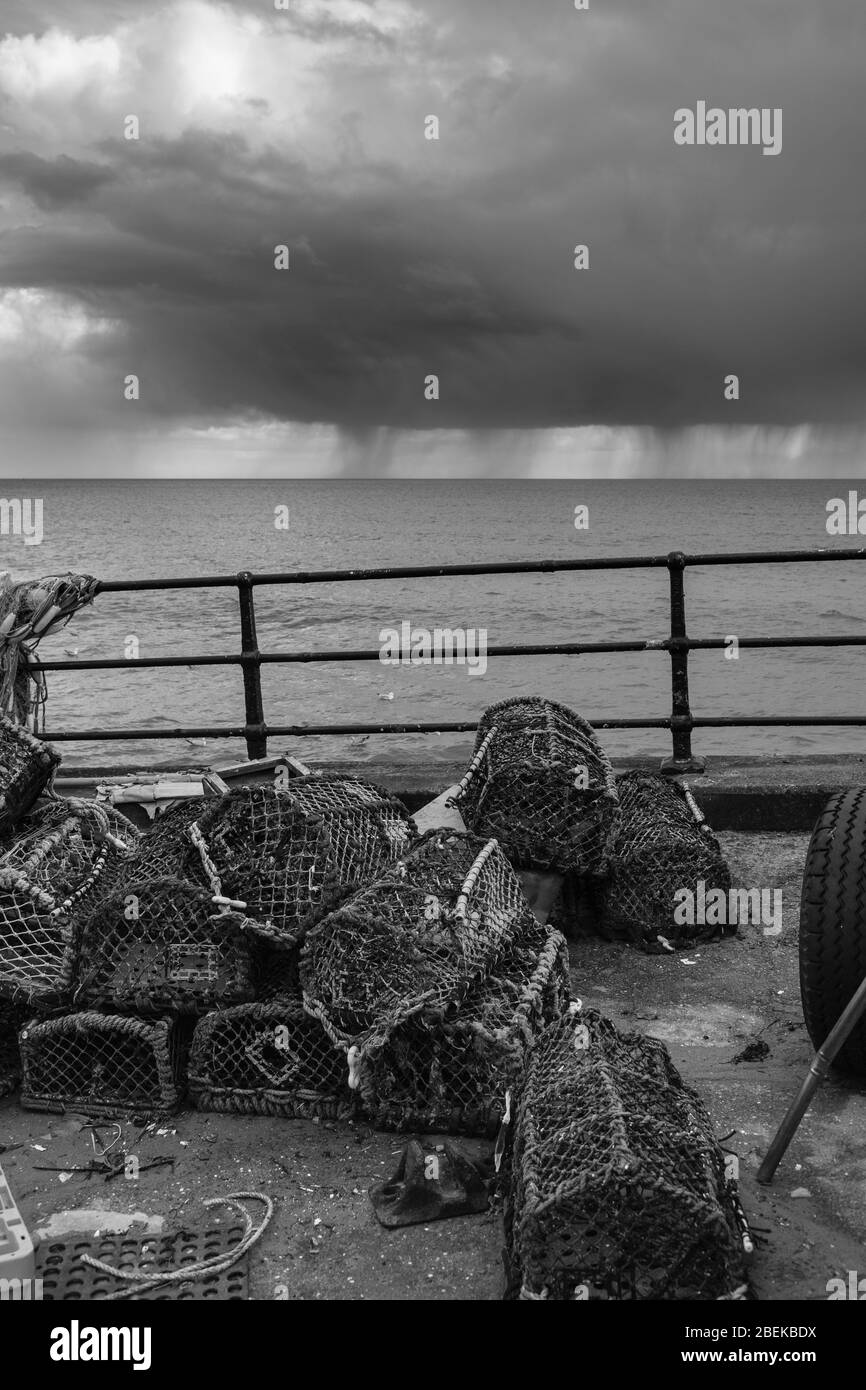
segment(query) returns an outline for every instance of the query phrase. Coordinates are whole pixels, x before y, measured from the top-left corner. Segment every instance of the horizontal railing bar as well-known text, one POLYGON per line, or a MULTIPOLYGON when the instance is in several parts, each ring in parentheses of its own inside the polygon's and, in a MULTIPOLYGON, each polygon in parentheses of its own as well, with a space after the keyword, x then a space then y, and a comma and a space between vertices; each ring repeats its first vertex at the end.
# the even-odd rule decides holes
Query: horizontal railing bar
MULTIPOLYGON (((367 723, 352 722, 338 724, 236 726, 192 726, 165 730, 148 728, 136 729, 47 732, 40 736, 49 741, 117 741, 201 738, 245 738, 252 734, 262 734, 268 737, 298 737, 355 734, 384 734, 474 732, 478 726, 477 722, 443 722, 367 723)), ((624 719, 590 718, 589 723, 596 729, 670 729, 674 727, 779 727, 866 726, 866 716, 734 716, 700 717, 678 720, 669 718, 647 719, 624 719)))
MULTIPOLYGON (((30 662, 30 669, 49 670, 84 670, 222 665, 354 662, 380 660, 380 650, 376 649, 346 650, 337 649, 316 651, 204 655, 126 659, 112 658, 64 662, 60 661, 30 662)), ((485 656, 557 655, 682 650, 721 649, 729 646, 729 639, 723 638, 633 640, 587 643, 489 645, 485 650, 485 656)), ((737 637, 740 648, 866 646, 866 634, 860 636, 847 634, 797 637, 737 637)), ((422 665, 422 662, 408 662, 387 664, 422 665)), ((438 660, 436 664, 459 664, 438 660)))
MULTIPOLYGON (((479 562, 461 565, 430 565, 299 571, 249 575, 247 581, 254 586, 328 583, 475 575, 571 572, 615 569, 667 568, 675 555, 677 566, 707 566, 736 564, 833 562, 866 559, 866 548, 841 548, 810 550, 689 554, 678 552, 660 555, 530 561, 479 562)), ((110 580, 98 581, 96 593, 193 588, 238 587, 239 575, 218 575, 203 577, 183 577, 170 579, 110 580)))

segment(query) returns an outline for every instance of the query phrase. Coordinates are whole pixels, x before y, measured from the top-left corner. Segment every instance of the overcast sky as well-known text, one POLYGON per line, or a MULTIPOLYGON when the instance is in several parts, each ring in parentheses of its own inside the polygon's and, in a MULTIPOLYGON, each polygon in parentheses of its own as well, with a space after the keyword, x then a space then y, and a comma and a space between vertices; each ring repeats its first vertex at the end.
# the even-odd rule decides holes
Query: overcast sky
POLYGON ((316 0, 155 3, 130 0, 0 0, 0 315, 0 469, 7 477, 28 473, 596 473, 859 473, 866 439, 866 89, 866 8, 862 0, 596 0, 582 13, 568 0, 316 0), (783 151, 676 146, 674 111, 698 103, 783 109, 783 151), (590 246, 590 270, 573 269, 575 244, 590 246), (124 377, 140 377, 141 400, 124 401, 124 377), (740 401, 724 400, 726 374, 740 376, 740 401), (274 246, 290 247, 290 270, 274 270, 274 246), (424 400, 427 375, 439 376, 440 400, 424 400), (424 139, 426 116, 439 117, 440 140, 424 139), (140 139, 123 139, 126 116, 139 118, 140 139))

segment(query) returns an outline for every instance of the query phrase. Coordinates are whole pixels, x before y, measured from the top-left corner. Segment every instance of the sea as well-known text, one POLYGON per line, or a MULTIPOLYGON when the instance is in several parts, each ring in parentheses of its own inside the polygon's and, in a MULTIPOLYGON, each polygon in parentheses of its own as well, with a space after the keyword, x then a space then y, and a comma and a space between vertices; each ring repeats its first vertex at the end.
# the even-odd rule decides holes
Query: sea
MULTIPOLYGON (((21 535, 0 535, 0 566, 18 581, 73 570, 108 580, 353 568, 571 558, 828 549, 866 545, 861 535, 828 536, 828 502, 857 488, 857 481, 527 481, 490 478, 469 480, 3 481, 4 496, 43 499, 43 540, 28 546, 21 535)), ((402 625, 484 630, 487 645, 663 639, 670 633, 667 570, 620 570, 268 586, 255 589, 259 645, 262 651, 379 650, 382 630, 402 625)), ((484 673, 464 665, 385 666, 379 660, 267 665, 262 670, 265 717, 271 725, 476 721, 489 703, 535 692, 565 702, 590 720, 670 716, 670 657, 662 651, 489 658, 484 673)), ((67 770, 127 765, 153 769, 219 763, 246 754, 241 739, 168 739, 164 733, 180 726, 243 724, 243 681, 238 666, 149 669, 129 658, 118 671, 49 672, 46 732, 105 731, 100 740, 65 740, 59 745, 67 770), (111 739, 111 729, 153 730, 157 738, 111 739)), ((689 637, 866 635, 866 562, 689 567, 685 574, 689 637)), ((827 648, 697 650, 690 658, 691 703, 694 716, 865 715, 866 648, 827 648)), ((104 593, 38 646, 43 659, 236 653, 240 648, 238 601, 234 589, 104 593)), ((371 764, 386 756, 426 764, 461 758, 471 749, 471 733, 312 735, 273 739, 270 752, 286 751, 312 762, 345 757, 371 764)), ((696 729, 692 740, 697 755, 866 753, 866 727, 696 729)), ((668 731, 605 730, 603 740, 611 756, 670 754, 668 731)))

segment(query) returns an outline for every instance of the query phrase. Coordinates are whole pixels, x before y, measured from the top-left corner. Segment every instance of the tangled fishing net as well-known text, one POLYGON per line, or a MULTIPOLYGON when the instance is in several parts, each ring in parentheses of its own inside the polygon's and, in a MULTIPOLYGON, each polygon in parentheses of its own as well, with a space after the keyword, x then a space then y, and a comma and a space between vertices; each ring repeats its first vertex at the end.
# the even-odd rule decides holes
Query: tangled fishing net
POLYGON ((381 1048, 400 1024, 425 1009, 443 1010, 458 1003, 476 981, 490 973, 521 930, 527 929, 532 916, 515 873, 495 842, 456 832, 430 831, 395 869, 353 897, 310 931, 301 953, 301 976, 305 1005, 321 1022, 336 1045, 352 1050, 354 1067, 381 1048))
POLYGON ((89 1115, 162 1114, 176 1109, 181 1100, 184 1044, 177 1020, 145 1021, 90 1012, 82 1012, 27 1025, 19 1035, 23 1071, 21 1105, 27 1109, 54 1111, 77 1109, 89 1115))
POLYGON ((0 856, 0 996, 47 1007, 65 1002, 72 987, 78 931, 84 914, 111 885, 131 850, 138 833, 131 824, 96 801, 57 799, 40 806, 25 819, 15 840, 0 856))
POLYGON ((505 1113, 507 1093, 520 1079, 528 1047, 541 1030, 564 1013, 569 1001, 568 955, 564 937, 534 922, 519 932, 491 975, 478 980, 454 1010, 424 1010, 396 1028, 379 1054, 359 1068, 359 1093, 364 1112, 374 1128, 487 1136, 495 1135, 505 1113))
POLYGON ((343 899, 393 866, 412 841, 413 827, 404 806, 389 795, 350 778, 313 774, 290 781, 284 791, 262 786, 237 788, 224 797, 204 801, 199 818, 185 831, 197 851, 212 893, 244 905, 250 931, 277 947, 289 949, 301 943, 309 927, 343 899))
POLYGON ((43 728, 47 691, 44 673, 34 668, 36 646, 43 637, 67 624, 76 612, 93 601, 99 582, 91 576, 69 573, 34 581, 13 583, 7 574, 0 576, 0 712, 36 734, 43 728))
POLYGON ((720 923, 714 920, 718 914, 706 908, 706 898, 714 889, 725 895, 726 904, 732 878, 718 843, 687 788, 660 775, 631 771, 618 780, 621 820, 611 853, 610 876, 602 893, 603 932, 640 943, 647 950, 661 950, 714 938, 737 929, 726 910, 720 923))
POLYGON ((300 997, 248 1004, 210 1014, 196 1025, 189 1061, 189 1095, 197 1109, 311 1118, 346 1118, 355 1113, 354 1099, 347 1086, 345 1057, 336 1050, 318 1021, 305 1012, 300 997))
POLYGON ((243 916, 215 905, 211 891, 172 877, 139 880, 128 871, 121 886, 100 901, 88 916, 81 938, 74 1004, 150 1013, 170 1009, 185 1013, 203 1013, 212 1008, 254 999, 253 962, 243 916))
POLYGON ((751 1245, 730 1162, 714 1137, 711 1121, 699 1097, 683 1083, 662 1043, 637 1034, 620 1034, 608 1020, 575 1004, 566 1018, 546 1029, 531 1050, 516 1109, 506 1209, 506 1263, 510 1296, 528 1299, 718 1299, 745 1294, 745 1255, 751 1245))
POLYGON ((603 875, 619 812, 613 768, 592 727, 573 711, 553 701, 532 697, 508 700, 487 708, 479 725, 472 762, 455 795, 455 802, 472 832, 497 839, 510 859, 519 867, 594 875, 603 875))

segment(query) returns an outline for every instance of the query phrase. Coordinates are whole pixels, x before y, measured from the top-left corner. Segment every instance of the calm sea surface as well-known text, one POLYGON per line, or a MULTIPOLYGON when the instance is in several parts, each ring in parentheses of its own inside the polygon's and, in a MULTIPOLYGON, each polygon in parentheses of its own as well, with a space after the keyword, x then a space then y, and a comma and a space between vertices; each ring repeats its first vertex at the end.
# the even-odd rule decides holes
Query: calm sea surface
MULTIPOLYGON (((706 552, 856 546, 862 537, 829 538, 825 528, 827 500, 850 486, 840 482, 525 482, 487 481, 3 482, 4 496, 42 496, 45 534, 41 546, 26 546, 19 536, 0 537, 0 564, 18 580, 72 569, 108 578, 199 575, 315 568, 650 554, 676 549, 706 552), (574 508, 589 506, 589 530, 575 530, 574 508), (291 509, 288 532, 273 524, 278 506, 291 509)), ((267 650, 378 648, 380 628, 401 625, 486 628, 488 644, 666 637, 668 624, 667 571, 623 571, 262 588, 256 591, 260 648, 267 650)), ((476 719, 487 704, 517 693, 540 692, 569 703, 588 717, 664 717, 670 714, 669 657, 652 653, 538 658, 490 658, 486 674, 473 676, 463 667, 393 667, 358 662, 263 667, 265 715, 270 723, 476 719)), ((686 571, 689 636, 866 633, 866 567, 855 564, 705 568, 686 571)), ((120 672, 49 673, 48 730, 242 723, 242 679, 238 667, 148 670, 131 663, 120 672)), ((691 655, 691 694, 694 715, 862 714, 865 649, 745 650, 732 662, 717 649, 691 655)), ((42 657, 122 657, 127 637, 137 636, 142 656, 235 652, 239 647, 237 600, 232 590, 105 594, 39 647, 42 657)), ((702 753, 866 752, 866 729, 697 730, 694 749, 702 753)), ((244 752, 241 742, 214 741, 204 748, 166 740, 122 742, 62 744, 66 764, 203 762, 244 752)), ((471 747, 471 735, 282 739, 276 745, 312 759, 342 752, 374 760, 383 750, 435 761, 471 747)), ((667 754, 670 744, 665 731, 611 731, 603 737, 611 753, 667 754)))

